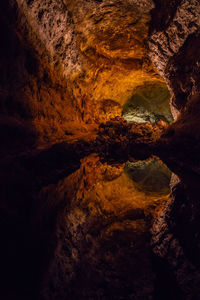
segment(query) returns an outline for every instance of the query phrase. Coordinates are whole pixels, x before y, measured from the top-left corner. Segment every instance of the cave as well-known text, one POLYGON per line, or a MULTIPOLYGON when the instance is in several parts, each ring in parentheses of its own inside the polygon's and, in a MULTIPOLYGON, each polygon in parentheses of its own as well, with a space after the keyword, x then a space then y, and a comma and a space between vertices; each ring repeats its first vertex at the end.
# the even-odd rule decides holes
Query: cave
POLYGON ((23 0, 3 0, 0 4, 0 116, 1 160, 0 214, 1 228, 0 267, 0 300, 130 300, 196 300, 200 299, 200 203, 199 199, 200 169, 200 58, 198 46, 200 42, 200 0, 23 0))
POLYGON ((173 121, 173 116, 172 116, 169 103, 170 99, 170 94, 168 89, 165 83, 161 82, 144 82, 143 86, 139 86, 133 91, 133 95, 127 101, 123 106, 122 115, 127 122, 130 123, 136 122, 137 123, 144 123, 148 122, 152 124, 158 123, 161 119, 165 122, 170 123, 173 121))

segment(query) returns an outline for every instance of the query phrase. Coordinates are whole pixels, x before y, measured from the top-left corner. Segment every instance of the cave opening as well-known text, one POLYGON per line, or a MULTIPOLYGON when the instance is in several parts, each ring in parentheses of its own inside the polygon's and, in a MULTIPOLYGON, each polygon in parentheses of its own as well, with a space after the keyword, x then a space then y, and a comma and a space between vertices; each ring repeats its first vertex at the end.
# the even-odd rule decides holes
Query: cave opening
POLYGON ((132 96, 127 101, 123 106, 122 115, 127 122, 130 123, 136 122, 137 123, 143 123, 148 122, 154 124, 161 120, 168 123, 172 123, 173 119, 171 112, 170 105, 170 93, 165 83, 160 81, 153 82, 145 82, 143 85, 136 87, 132 96))

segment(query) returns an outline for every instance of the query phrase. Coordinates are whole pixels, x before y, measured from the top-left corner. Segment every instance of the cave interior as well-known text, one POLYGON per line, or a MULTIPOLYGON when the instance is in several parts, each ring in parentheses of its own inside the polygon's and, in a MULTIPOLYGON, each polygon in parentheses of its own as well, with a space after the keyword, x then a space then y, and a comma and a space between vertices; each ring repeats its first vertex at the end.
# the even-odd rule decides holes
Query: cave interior
POLYGON ((6 0, 0 2, 0 134, 1 140, 0 155, 0 212, 1 230, 0 265, 0 300, 129 300, 200 300, 200 201, 199 197, 200 171, 200 4, 198 0, 6 0))

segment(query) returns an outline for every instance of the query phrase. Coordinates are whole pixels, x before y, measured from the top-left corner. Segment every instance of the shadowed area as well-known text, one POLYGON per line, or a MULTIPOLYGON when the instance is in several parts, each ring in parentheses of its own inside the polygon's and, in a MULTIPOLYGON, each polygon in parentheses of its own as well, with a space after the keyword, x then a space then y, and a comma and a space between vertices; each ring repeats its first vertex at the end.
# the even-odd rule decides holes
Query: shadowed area
POLYGON ((169 186, 171 176, 171 172, 170 171, 160 160, 156 158, 145 161, 139 161, 134 163, 128 162, 126 163, 125 168, 125 172, 137 185, 138 190, 146 192, 147 194, 158 195, 162 195, 169 194, 170 191, 169 186))

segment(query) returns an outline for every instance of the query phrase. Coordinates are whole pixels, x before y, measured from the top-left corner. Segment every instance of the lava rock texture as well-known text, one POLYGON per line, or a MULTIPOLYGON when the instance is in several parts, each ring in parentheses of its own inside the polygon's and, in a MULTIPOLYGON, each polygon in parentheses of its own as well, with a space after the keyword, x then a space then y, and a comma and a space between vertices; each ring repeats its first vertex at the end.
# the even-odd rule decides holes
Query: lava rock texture
MULTIPOLYGON (((199 299, 200 274, 199 269, 199 220, 200 126, 199 118, 200 110, 200 59, 199 54, 200 32, 200 2, 196 0, 142 0, 101 0, 10 0, 0 2, 0 29, 1 37, 0 60, 0 128, 1 148, 0 171, 1 183, 0 196, 2 245, 0 251, 1 270, 0 279, 2 286, 0 297, 7 300, 66 299, 69 295, 75 299, 175 299, 186 300, 199 299), (124 162, 129 159, 135 164, 134 158, 147 158, 153 154, 158 154, 179 178, 173 175, 171 184, 172 198, 168 203, 168 195, 151 196, 152 203, 134 184, 135 195, 133 200, 133 182, 122 173, 124 162), (164 121, 129 125, 121 116, 123 108, 136 97, 138 91, 146 86, 162 86, 166 83, 171 95, 171 110, 176 121, 169 125, 164 121), (117 167, 105 163, 105 159, 117 163, 117 167), (83 158, 96 151, 99 154, 83 158), (113 185, 117 192, 112 194, 113 185), (123 202, 119 197, 121 192, 123 196, 123 202), (159 210, 155 209, 154 199, 159 210), (126 271, 131 265, 131 272, 126 271)), ((155 106, 147 101, 146 122, 149 110, 154 111, 155 106)), ((163 111, 170 117, 169 107, 164 106, 163 111)))
POLYGON ((200 280, 198 252, 199 246, 199 201, 198 197, 199 173, 199 150, 200 141, 199 134, 200 130, 199 115, 199 82, 200 78, 199 74, 199 59, 198 48, 200 33, 200 5, 199 1, 167 1, 162 1, 155 1, 155 7, 152 11, 152 20, 149 41, 150 56, 161 75, 166 81, 171 93, 171 106, 172 112, 175 118, 175 122, 167 128, 166 132, 161 137, 160 143, 163 154, 163 158, 178 176, 173 175, 171 184, 172 192, 172 199, 162 212, 152 228, 152 244, 156 257, 161 258, 160 262, 163 267, 167 269, 176 284, 176 288, 173 287, 177 294, 176 299, 199 299, 199 284, 200 280), (167 155, 163 153, 167 147, 169 151, 167 155))

